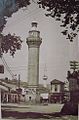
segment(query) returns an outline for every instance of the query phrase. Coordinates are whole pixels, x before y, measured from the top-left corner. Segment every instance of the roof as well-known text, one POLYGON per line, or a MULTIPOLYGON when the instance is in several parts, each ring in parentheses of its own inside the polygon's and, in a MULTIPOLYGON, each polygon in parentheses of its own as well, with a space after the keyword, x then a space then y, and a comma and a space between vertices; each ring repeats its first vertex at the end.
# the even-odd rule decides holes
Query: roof
POLYGON ((36 21, 32 21, 31 26, 32 24, 31 31, 40 31, 38 29, 38 25, 37 27, 38 23, 36 21))
POLYGON ((16 85, 5 83, 7 82, 2 82, 0 83, 8 88, 14 88, 15 86, 16 85))
POLYGON ((50 82, 52 84, 63 84, 65 83, 59 80, 55 79, 50 82))
POLYGON ((40 84, 39 85, 39 91, 40 93, 44 93, 47 92, 48 93, 50 91, 49 88, 46 87, 45 89, 44 85, 40 84))
POLYGON ((8 91, 8 88, 2 85, 0 85, 0 89, 5 90, 3 91, 8 91))
MULTIPOLYGON (((10 88, 13 88, 18 86, 18 84, 17 80, 11 80, 7 79, 9 80, 1 79, 0 78, 0 82, 1 84, 6 86, 10 88)), ((25 88, 26 86, 27 88, 27 82, 20 81, 20 86, 25 88)))

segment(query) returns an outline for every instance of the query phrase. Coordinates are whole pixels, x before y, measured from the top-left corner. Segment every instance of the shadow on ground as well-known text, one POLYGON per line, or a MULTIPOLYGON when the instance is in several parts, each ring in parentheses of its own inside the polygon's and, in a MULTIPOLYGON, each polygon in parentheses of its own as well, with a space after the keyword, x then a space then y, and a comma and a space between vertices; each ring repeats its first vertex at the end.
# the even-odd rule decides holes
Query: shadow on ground
POLYGON ((60 112, 49 113, 45 113, 31 112, 25 112, 11 111, 6 110, 8 109, 4 110, 6 109, 2 110, 2 118, 8 118, 12 117, 16 119, 23 119, 30 118, 37 119, 41 118, 48 119, 57 117, 61 117, 67 115, 71 115, 78 116, 78 105, 76 104, 70 103, 72 102, 67 102, 67 104, 66 102, 60 112))

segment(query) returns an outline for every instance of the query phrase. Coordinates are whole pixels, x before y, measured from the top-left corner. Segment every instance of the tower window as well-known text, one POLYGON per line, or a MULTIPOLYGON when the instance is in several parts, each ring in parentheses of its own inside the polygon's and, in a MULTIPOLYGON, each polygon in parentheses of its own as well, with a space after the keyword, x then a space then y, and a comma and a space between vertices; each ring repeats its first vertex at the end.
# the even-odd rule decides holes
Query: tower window
POLYGON ((55 91, 57 91, 57 85, 55 85, 55 91))

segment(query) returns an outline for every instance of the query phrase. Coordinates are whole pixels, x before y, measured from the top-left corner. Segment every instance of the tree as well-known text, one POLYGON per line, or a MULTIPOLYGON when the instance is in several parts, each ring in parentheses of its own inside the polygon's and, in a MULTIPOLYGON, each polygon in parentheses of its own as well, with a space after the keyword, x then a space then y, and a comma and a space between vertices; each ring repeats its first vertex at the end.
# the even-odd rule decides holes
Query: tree
POLYGON ((66 35, 67 36, 67 40, 68 39, 71 41, 73 41, 74 37, 76 36, 78 31, 79 31, 79 0, 39 0, 38 5, 39 3, 39 7, 41 7, 47 10, 49 12, 45 15, 48 16, 50 16, 54 18, 58 21, 61 21, 62 22, 61 27, 64 27, 65 28, 63 32, 62 30, 63 35, 66 35))
POLYGON ((10 54, 10 55, 14 56, 14 55, 16 51, 16 50, 20 50, 21 49, 21 45, 22 41, 19 36, 15 36, 15 35, 16 34, 12 35, 10 33, 7 35, 3 36, 2 34, 0 35, 2 43, 1 41, 1 52, 0 50, 1 54, 4 53, 8 53, 9 50, 10 54))
POLYGON ((20 9, 20 8, 25 7, 30 4, 30 0, 0 0, 0 31, 2 31, 4 27, 5 23, 6 25, 7 20, 6 19, 7 17, 11 17, 12 14, 20 9))
MULTIPOLYGON (((11 17, 12 14, 20 9, 20 8, 25 7, 30 4, 30 0, 0 0, 0 33, 3 31, 3 27, 4 28, 7 21, 7 17, 11 17)), ((1 51, 0 55, 2 53, 8 53, 6 52, 10 51, 10 53, 13 57, 14 55, 16 51, 16 50, 21 48, 21 45, 22 41, 19 36, 11 35, 9 32, 9 34, 5 36, 2 34, 1 33, 0 36, 1 42, 0 40, 1 44, 1 48, 0 53, 1 51)))

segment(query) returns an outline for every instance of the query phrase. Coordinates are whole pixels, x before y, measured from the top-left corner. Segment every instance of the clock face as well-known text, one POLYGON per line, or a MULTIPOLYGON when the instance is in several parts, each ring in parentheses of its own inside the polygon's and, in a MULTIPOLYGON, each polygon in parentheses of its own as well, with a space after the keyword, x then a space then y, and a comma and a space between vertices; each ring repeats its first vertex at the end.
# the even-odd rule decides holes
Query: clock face
POLYGON ((35 37, 39 37, 39 33, 36 31, 31 31, 29 35, 35 37))
POLYGON ((38 33, 36 32, 31 32, 31 35, 37 37, 38 35, 38 33))

